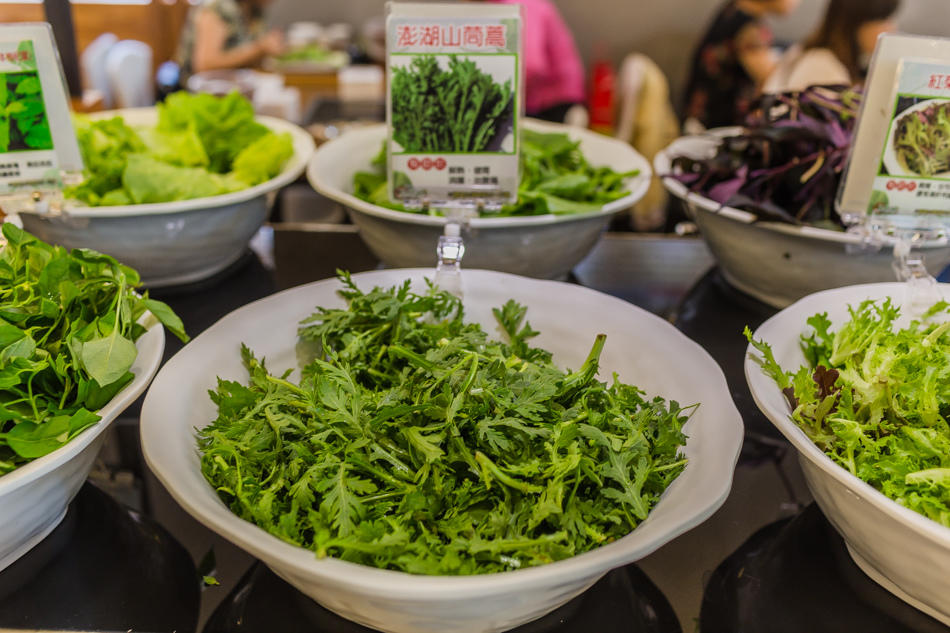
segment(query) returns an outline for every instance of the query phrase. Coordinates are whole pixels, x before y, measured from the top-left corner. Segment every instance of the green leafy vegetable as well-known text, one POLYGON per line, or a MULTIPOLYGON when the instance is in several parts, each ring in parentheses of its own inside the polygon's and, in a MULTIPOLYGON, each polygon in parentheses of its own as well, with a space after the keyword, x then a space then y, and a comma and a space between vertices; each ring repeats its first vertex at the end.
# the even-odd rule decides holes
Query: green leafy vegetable
POLYGON ((896 128, 893 137, 893 144, 897 161, 906 171, 923 176, 932 176, 950 171, 950 113, 950 102, 936 102, 902 116, 895 123, 896 128))
POLYGON ((290 134, 276 134, 256 121, 250 103, 236 91, 224 97, 180 92, 169 96, 164 103, 158 105, 158 123, 154 128, 133 129, 120 117, 103 120, 77 119, 77 136, 88 172, 83 182, 66 190, 66 196, 94 206, 154 203, 193 199, 229 193, 262 183, 276 176, 294 152, 290 134))
POLYGON ((560 560, 618 539, 638 525, 687 463, 680 451, 688 411, 613 379, 609 385, 595 379, 606 338, 598 336, 586 361, 575 371, 565 372, 552 365, 550 352, 527 345, 537 333, 527 324, 525 308, 511 300, 494 313, 509 342, 491 341, 479 325, 464 322, 461 301, 432 287, 422 296, 410 291, 409 285, 363 292, 343 273, 345 309, 321 309, 300 324, 301 341, 319 346, 321 353, 304 367, 299 385, 268 371, 264 362, 242 345, 242 358, 251 378, 248 385, 220 379, 210 396, 218 408, 218 419, 198 433, 203 473, 232 511, 284 540, 343 560, 419 574, 471 574, 507 570, 560 560))
POLYGON ((746 329, 746 337, 762 355, 758 360, 767 374, 782 388, 792 408, 791 418, 832 460, 898 503, 950 528, 950 428, 946 419, 950 411, 950 321, 938 325, 931 320, 939 315, 946 319, 948 303, 938 303, 922 319, 895 331, 899 309, 887 299, 880 301, 865 300, 857 308, 849 307, 850 319, 834 332, 826 314, 816 314, 807 321, 811 332, 802 338, 802 348, 809 363, 793 373, 785 373, 775 360, 767 343, 753 340, 751 331, 746 329))
MULTIPOLYGON (((561 133, 543 133, 522 129, 521 178, 517 203, 505 206, 500 212, 493 212, 491 217, 589 213, 601 210, 605 204, 619 199, 630 193, 623 187, 627 180, 639 174, 638 170, 619 173, 606 166, 597 167, 591 166, 579 149, 580 143, 561 133)), ((354 176, 354 195, 358 198, 385 208, 407 211, 402 205, 393 204, 388 197, 385 166, 386 156, 385 147, 372 163, 373 172, 357 172, 354 176)), ((403 183, 404 175, 396 173, 396 187, 403 183)))
POLYGON ((133 203, 138 204, 185 200, 222 194, 246 188, 247 183, 231 174, 222 175, 211 173, 204 169, 195 167, 179 167, 162 162, 144 154, 133 154, 128 157, 122 181, 124 187, 123 191, 129 195, 133 203))
POLYGON ((104 406, 135 377, 130 371, 137 354, 134 341, 146 331, 138 319, 148 310, 183 340, 187 340, 180 320, 166 304, 132 292, 139 283, 139 274, 106 255, 83 249, 70 251, 47 244, 9 223, 1 225, 6 243, 0 251, 0 475, 11 471, 24 463, 56 450, 101 418, 94 412, 104 406))
POLYGON ((420 55, 413 57, 409 66, 393 66, 392 71, 392 117, 393 139, 407 152, 485 152, 488 145, 505 121, 513 116, 513 93, 510 79, 501 86, 488 74, 479 69, 471 58, 447 55, 447 71, 440 66, 438 57, 434 55, 420 55))
POLYGON ((309 45, 298 46, 275 58, 278 62, 283 63, 301 62, 318 63, 345 64, 349 59, 346 53, 332 50, 320 44, 307 44, 309 45))
POLYGON ((36 69, 19 72, 12 72, 0 74, 0 152, 48 150, 53 148, 52 138, 43 101, 41 84, 36 69))
POLYGON ((293 145, 289 133, 279 134, 270 134, 261 137, 244 148, 235 158, 232 165, 234 177, 250 186, 256 185, 268 180, 278 173, 287 160, 293 155, 293 145))

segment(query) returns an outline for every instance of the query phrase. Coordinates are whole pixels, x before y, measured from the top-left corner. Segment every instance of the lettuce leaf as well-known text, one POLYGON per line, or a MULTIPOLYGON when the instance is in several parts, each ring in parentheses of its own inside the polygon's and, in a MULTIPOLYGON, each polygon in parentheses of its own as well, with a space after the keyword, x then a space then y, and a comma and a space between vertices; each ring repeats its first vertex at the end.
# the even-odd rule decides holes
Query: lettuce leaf
POLYGON ((209 170, 216 173, 224 173, 231 170, 233 161, 239 153, 256 140, 270 133, 268 128, 256 122, 251 104, 237 92, 232 92, 222 98, 203 93, 195 94, 177 92, 168 96, 163 104, 158 105, 159 120, 157 128, 162 133, 172 133, 193 127, 207 153, 209 170))
POLYGON ((76 117, 75 124, 77 136, 88 175, 86 179, 78 185, 66 188, 65 196, 81 200, 92 206, 101 204, 100 199, 108 193, 122 187, 122 178, 128 154, 146 151, 145 144, 138 134, 119 117, 94 121, 84 117, 76 117))
POLYGON ((233 163, 233 176, 251 186, 259 184, 271 179, 279 173, 282 167, 293 154, 293 145, 291 137, 287 132, 282 134, 269 134, 258 139, 249 145, 236 156, 233 163))
POLYGON ((175 165, 189 167, 208 167, 211 162, 194 124, 190 122, 185 129, 164 131, 157 129, 142 130, 141 136, 147 146, 149 153, 157 159, 175 165))
POLYGON ((134 204, 169 202, 219 195, 246 188, 246 183, 229 174, 225 175, 213 174, 202 168, 173 166, 143 154, 129 155, 127 166, 123 176, 123 183, 134 204))
POLYGON ((95 121, 85 118, 76 118, 77 136, 87 169, 85 181, 66 189, 66 197, 79 200, 90 206, 107 206, 178 201, 229 193, 262 183, 276 176, 293 154, 293 143, 289 134, 277 134, 255 121, 252 105, 236 91, 224 97, 180 92, 169 96, 164 103, 158 105, 158 124, 152 128, 133 129, 120 117, 95 121))

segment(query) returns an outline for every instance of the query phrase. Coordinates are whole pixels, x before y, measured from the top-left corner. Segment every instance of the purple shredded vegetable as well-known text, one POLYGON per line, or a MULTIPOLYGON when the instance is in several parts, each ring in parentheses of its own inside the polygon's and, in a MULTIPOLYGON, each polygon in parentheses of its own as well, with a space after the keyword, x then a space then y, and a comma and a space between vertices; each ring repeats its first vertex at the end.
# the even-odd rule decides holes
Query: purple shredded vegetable
POLYGON ((749 211, 760 220, 810 225, 842 230, 843 226, 833 204, 850 146, 861 98, 859 89, 847 87, 824 87, 814 86, 803 91, 760 97, 742 132, 722 138, 715 156, 699 160, 682 156, 672 159, 673 176, 692 190, 723 205, 749 211))

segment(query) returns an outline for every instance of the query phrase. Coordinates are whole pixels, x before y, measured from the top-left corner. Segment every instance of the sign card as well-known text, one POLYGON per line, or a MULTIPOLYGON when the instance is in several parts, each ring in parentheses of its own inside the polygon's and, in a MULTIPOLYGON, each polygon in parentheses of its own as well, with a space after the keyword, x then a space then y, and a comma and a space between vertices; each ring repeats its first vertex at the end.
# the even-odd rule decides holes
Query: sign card
POLYGON ((878 42, 865 90, 865 94, 838 199, 839 212, 846 223, 855 224, 868 217, 874 230, 887 232, 900 231, 941 231, 950 227, 950 40, 902 35, 884 35, 878 42))
POLYGON ((437 4, 399 3, 388 4, 387 33, 387 120, 390 132, 387 146, 389 198, 396 203, 442 207, 481 203, 488 207, 516 201, 519 181, 519 116, 522 110, 521 22, 520 5, 480 3, 437 4))
POLYGON ((50 26, 45 23, 0 25, 0 190, 23 184, 45 182, 59 183, 62 171, 81 172, 83 164, 70 117, 70 109, 60 60, 50 26))

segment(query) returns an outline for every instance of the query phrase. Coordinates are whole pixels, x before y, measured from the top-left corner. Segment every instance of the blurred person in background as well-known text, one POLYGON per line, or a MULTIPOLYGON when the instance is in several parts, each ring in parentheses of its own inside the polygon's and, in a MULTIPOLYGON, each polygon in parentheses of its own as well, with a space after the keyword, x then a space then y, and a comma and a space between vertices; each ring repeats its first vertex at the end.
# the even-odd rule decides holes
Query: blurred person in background
POLYGON ((521 4, 523 8, 524 41, 525 111, 528 116, 556 122, 563 122, 567 113, 573 106, 586 103, 586 92, 584 68, 572 34, 556 7, 548 0, 491 0, 503 4, 521 4))
POLYGON ((773 34, 765 21, 766 17, 789 15, 798 5, 800 0, 729 0, 717 14, 696 50, 686 88, 683 112, 685 132, 692 133, 715 127, 741 125, 744 121, 752 101, 757 95, 763 83, 775 69, 778 57, 773 48, 773 34))
POLYGON ((182 81, 193 73, 212 70, 243 68, 257 66, 264 57, 280 55, 286 51, 286 45, 282 33, 277 30, 266 30, 264 19, 264 9, 273 0, 203 0, 196 6, 191 8, 180 38, 176 58, 181 67, 182 81))
POLYGON ((763 92, 775 93, 803 90, 813 85, 855 85, 863 82, 871 55, 874 50, 879 35, 895 31, 897 27, 895 17, 900 5, 900 0, 830 0, 824 19, 818 29, 804 42, 793 46, 782 56, 776 69, 763 86, 763 92))

